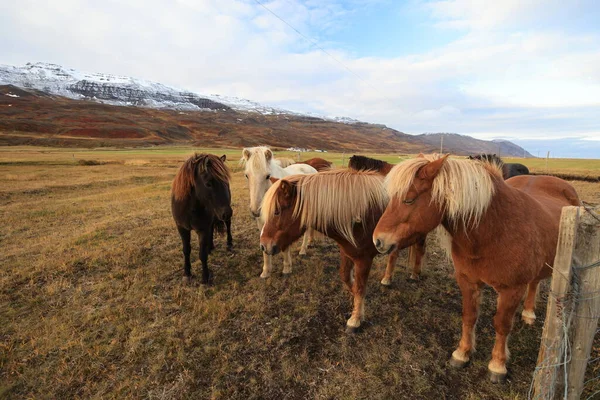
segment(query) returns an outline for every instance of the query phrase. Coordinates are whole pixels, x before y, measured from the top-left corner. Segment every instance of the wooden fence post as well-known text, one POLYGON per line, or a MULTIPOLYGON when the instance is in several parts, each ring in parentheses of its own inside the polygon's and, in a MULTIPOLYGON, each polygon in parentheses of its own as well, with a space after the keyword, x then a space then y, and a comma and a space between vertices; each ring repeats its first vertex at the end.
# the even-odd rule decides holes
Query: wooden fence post
POLYGON ((573 311, 574 316, 571 334, 572 339, 571 352, 571 359, 568 370, 567 398, 575 400, 580 398, 584 385, 584 380, 586 369, 588 363, 600 313, 600 266, 578 269, 576 268, 588 266, 600 260, 600 222, 589 212, 582 211, 578 228, 576 244, 578 257, 573 274, 575 283, 578 288, 573 311))
POLYGON ((534 398, 545 399, 553 399, 556 392, 560 386, 559 372, 563 362, 561 349, 563 349, 565 344, 564 330, 565 306, 568 300, 567 296, 571 288, 571 267, 576 237, 576 229, 579 218, 579 207, 570 207, 562 208, 557 247, 553 268, 553 272, 550 292, 548 296, 548 302, 537 364, 537 369, 534 379, 534 398))

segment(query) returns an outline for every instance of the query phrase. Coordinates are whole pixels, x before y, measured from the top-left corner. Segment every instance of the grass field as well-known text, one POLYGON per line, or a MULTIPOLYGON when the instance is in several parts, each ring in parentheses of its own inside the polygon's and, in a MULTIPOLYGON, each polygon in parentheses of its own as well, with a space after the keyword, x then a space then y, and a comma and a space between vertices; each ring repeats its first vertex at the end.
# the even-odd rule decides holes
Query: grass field
MULTIPOLYGON (((127 150, 90 150, 22 147, 0 147, 0 247, 0 398, 141 398, 164 399, 193 398, 292 398, 363 398, 374 399, 407 398, 526 399, 536 360, 542 323, 539 319, 533 328, 516 321, 510 344, 512 355, 509 380, 504 386, 488 383, 486 374, 493 338, 492 318, 495 307, 495 293, 486 290, 478 327, 478 350, 470 367, 458 372, 445 365, 459 338, 461 300, 451 267, 433 241, 428 248, 428 259, 421 282, 409 283, 401 256, 391 289, 378 285, 386 259, 378 257, 367 291, 367 323, 363 331, 354 336, 344 334, 345 314, 351 311, 351 302, 338 277, 339 254, 333 241, 318 239, 305 257, 294 256, 294 273, 288 277, 281 276, 282 260, 275 258, 275 274, 267 280, 260 279, 262 257, 258 248, 258 230, 248 213, 248 189, 236 162, 241 153, 239 149, 209 151, 228 155, 232 169, 234 254, 225 253, 224 237, 216 239, 217 249, 208 260, 216 280, 212 287, 182 284, 182 247, 170 214, 169 187, 180 163, 194 150, 189 148, 162 148, 127 150)), ((553 168, 571 172, 600 170, 599 160, 551 161, 553 168)), ((600 203, 600 184, 586 182, 572 182, 584 200, 600 203)), ((320 156, 342 164, 350 155, 327 153, 304 153, 302 159, 320 156)), ((536 160, 518 160, 533 168, 541 168, 536 160)), ((396 163, 401 158, 387 155, 378 157, 396 163)), ((199 271, 196 245, 193 269, 199 271)), ((545 304, 540 301, 538 315, 543 317, 545 304)), ((600 357, 599 343, 595 344, 595 357, 600 357)), ((588 373, 598 375, 600 367, 588 373)))

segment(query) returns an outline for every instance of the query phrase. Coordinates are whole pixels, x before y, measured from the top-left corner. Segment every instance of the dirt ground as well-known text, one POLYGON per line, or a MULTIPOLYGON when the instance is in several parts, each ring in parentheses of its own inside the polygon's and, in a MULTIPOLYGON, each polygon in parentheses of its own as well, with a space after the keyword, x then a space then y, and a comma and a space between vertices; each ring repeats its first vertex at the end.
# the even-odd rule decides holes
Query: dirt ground
MULTIPOLYGON (((451 266, 433 240, 428 245, 428 259, 420 282, 409 282, 402 255, 390 289, 379 285, 386 259, 379 256, 370 277, 367 294, 367 321, 361 333, 349 336, 344 331, 346 314, 351 311, 351 301, 338 276, 339 253, 334 242, 319 238, 302 258, 294 251, 294 273, 288 277, 281 276, 282 258, 275 258, 275 273, 267 280, 260 279, 262 257, 258 245, 259 232, 248 211, 248 191, 240 169, 233 161, 234 254, 226 253, 224 237, 216 240, 217 248, 208 260, 215 278, 213 287, 183 284, 181 244, 170 214, 169 188, 180 162, 191 153, 93 152, 84 154, 50 149, 45 153, 5 149, 0 153, 0 247, 0 398, 104 398, 345 399, 526 399, 535 366, 546 304, 538 302, 538 322, 531 328, 516 320, 510 342, 509 381, 503 385, 489 384, 486 373, 494 336, 492 324, 496 295, 487 288, 477 329, 478 351, 467 369, 456 371, 446 364, 459 339, 461 322, 461 299, 451 266)), ((600 202, 600 184, 574 182, 584 201, 600 202)), ((193 272, 198 272, 197 243, 193 249, 193 272)), ((600 357, 600 342, 596 340, 594 357, 600 357)), ((588 373, 598 375, 599 367, 588 373)))

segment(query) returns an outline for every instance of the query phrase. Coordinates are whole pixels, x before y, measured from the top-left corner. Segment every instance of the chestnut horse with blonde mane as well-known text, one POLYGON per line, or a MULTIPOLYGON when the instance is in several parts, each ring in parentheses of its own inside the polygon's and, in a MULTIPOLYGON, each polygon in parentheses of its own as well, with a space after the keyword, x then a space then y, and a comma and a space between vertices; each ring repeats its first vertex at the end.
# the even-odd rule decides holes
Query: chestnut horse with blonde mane
POLYGON ((384 189, 382 177, 378 173, 346 169, 328 171, 311 175, 294 175, 274 182, 264 197, 262 205, 262 216, 265 224, 261 233, 261 248, 266 254, 273 255, 285 250, 308 229, 313 229, 338 242, 341 258, 340 275, 343 282, 354 297, 353 313, 347 323, 347 330, 352 333, 359 328, 364 317, 366 284, 373 260, 378 253, 371 240, 372 233, 387 204, 387 196, 384 189), (351 276, 354 265, 354 281, 351 276))
POLYGON ((182 240, 184 259, 184 274, 187 281, 192 278, 190 257, 191 249, 191 231, 193 230, 197 233, 200 244, 200 258, 202 266, 202 283, 207 285, 211 280, 211 274, 207 264, 208 256, 214 247, 213 240, 214 229, 225 225, 227 229, 227 249, 232 250, 231 221, 232 214, 230 189, 229 185, 230 173, 225 163, 226 156, 219 157, 211 154, 194 154, 179 168, 172 185, 171 209, 179 233, 182 240))
POLYGON ((461 368, 468 363, 475 346, 475 330, 483 284, 490 285, 498 293, 497 310, 493 321, 496 334, 491 360, 488 365, 491 382, 503 382, 507 374, 506 363, 509 356, 507 342, 517 307, 526 293, 522 317, 525 323, 532 324, 535 319, 534 307, 538 282, 551 275, 551 266, 555 256, 562 206, 581 205, 574 187, 559 178, 548 176, 517 176, 504 181, 500 169, 495 165, 445 157, 421 156, 396 165, 387 177, 386 186, 390 201, 373 234, 373 242, 381 253, 409 246, 441 224, 448 234, 448 246, 454 263, 456 278, 462 294, 462 335, 457 349, 453 352, 450 365, 461 368))
MULTIPOLYGON (((355 170, 368 170, 375 171, 385 177, 395 165, 384 161, 364 156, 354 155, 349 159, 348 167, 355 170)), ((409 280, 419 280, 421 272, 422 266, 425 262, 425 254, 426 237, 423 237, 409 248, 408 263, 412 270, 409 280)), ((397 249, 389 254, 387 264, 381 284, 386 286, 390 286, 393 273, 400 249, 397 249)))

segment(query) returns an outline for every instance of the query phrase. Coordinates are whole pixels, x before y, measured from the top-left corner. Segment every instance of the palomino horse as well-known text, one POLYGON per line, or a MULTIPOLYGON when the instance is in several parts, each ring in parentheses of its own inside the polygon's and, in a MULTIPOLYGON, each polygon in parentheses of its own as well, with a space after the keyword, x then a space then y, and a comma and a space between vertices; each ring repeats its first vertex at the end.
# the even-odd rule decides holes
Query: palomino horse
MULTIPOLYGON (((354 155, 349 159, 348 167, 357 170, 370 170, 375 171, 385 177, 391 170, 395 164, 391 164, 384 161, 363 156, 358 155, 354 155)), ((425 262, 425 251, 426 237, 424 237, 409 248, 408 262, 412 270, 410 277, 411 280, 419 280, 422 266, 425 262)), ((396 261, 398 257, 399 248, 389 254, 385 272, 380 284, 387 286, 391 285, 391 281, 396 261)))
POLYGON ((503 177, 505 180, 512 177, 520 175, 529 175, 529 170, 525 165, 518 163, 505 163, 500 157, 495 154, 479 154, 481 155, 469 156, 468 155, 468 159, 477 160, 492 163, 498 165, 502 172, 503 177))
POLYGON ((172 213, 183 244, 184 262, 184 274, 188 280, 192 278, 190 257, 191 249, 191 229, 197 233, 200 243, 200 252, 199 256, 202 264, 202 284, 210 283, 211 275, 207 263, 208 256, 213 247, 213 234, 215 227, 220 228, 224 223, 227 228, 227 248, 231 251, 232 243, 230 228, 232 214, 229 182, 230 174, 225 162, 226 156, 218 157, 211 154, 194 154, 181 167, 175 177, 172 187, 171 205, 172 213))
POLYGON ((373 230, 387 203, 387 198, 381 176, 374 172, 345 169, 328 171, 317 174, 290 176, 275 182, 265 195, 262 206, 262 216, 265 224, 261 233, 261 249, 270 256, 285 250, 308 229, 313 229, 335 240, 339 245, 341 257, 340 274, 342 280, 354 297, 354 305, 351 318, 347 322, 347 330, 352 333, 359 327, 364 316, 366 284, 372 263, 377 251, 371 240, 373 230), (350 276, 354 264, 354 281, 350 276))
MULTIPOLYGON (((260 206, 264 195, 271 185, 270 178, 282 178, 294 174, 312 174, 318 172, 314 168, 306 164, 292 164, 285 168, 281 168, 276 162, 272 152, 268 147, 261 146, 259 147, 247 148, 243 149, 243 157, 241 161, 245 167, 245 176, 248 181, 250 192, 250 209, 252 216, 256 218, 261 230, 263 223, 259 220, 260 214, 260 206)), ((266 278, 270 276, 272 269, 272 256, 263 253, 263 269, 261 274, 261 278, 266 278)), ((284 259, 284 263, 283 274, 290 274, 292 271, 292 263, 291 252, 289 249, 283 253, 284 259)), ((301 255, 306 254, 306 250, 310 241, 310 232, 306 233, 300 251, 301 255)))
POLYGON ((508 356, 507 342, 517 307, 527 290, 522 317, 527 324, 532 324, 536 318, 534 313, 535 297, 539 281, 549 276, 555 255, 562 206, 580 205, 577 193, 567 182, 551 176, 519 176, 504 181, 497 166, 487 163, 475 163, 470 160, 423 155, 396 165, 387 177, 386 186, 390 201, 374 232, 373 240, 379 252, 386 253, 393 249, 406 247, 441 224, 448 234, 448 243, 455 268, 456 278, 462 294, 463 311, 462 318, 462 336, 457 349, 453 352, 450 364, 457 367, 465 366, 469 361, 475 345, 475 328, 483 284, 491 286, 498 292, 497 310, 493 321, 496 334, 492 357, 488 367, 492 382, 502 382, 507 375, 506 363, 508 356))

